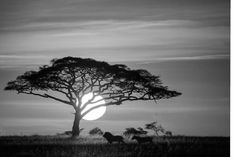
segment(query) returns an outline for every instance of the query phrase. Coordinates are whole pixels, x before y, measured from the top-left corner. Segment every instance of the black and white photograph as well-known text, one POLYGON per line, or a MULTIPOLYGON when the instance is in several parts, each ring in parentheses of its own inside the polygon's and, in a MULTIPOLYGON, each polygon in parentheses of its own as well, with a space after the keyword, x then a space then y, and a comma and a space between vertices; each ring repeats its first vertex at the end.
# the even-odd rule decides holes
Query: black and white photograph
POLYGON ((230 109, 230 69, 231 55, 230 51, 231 39, 230 0, 0 0, 0 157, 7 157, 218 157, 230 157, 230 117, 232 113, 230 109))

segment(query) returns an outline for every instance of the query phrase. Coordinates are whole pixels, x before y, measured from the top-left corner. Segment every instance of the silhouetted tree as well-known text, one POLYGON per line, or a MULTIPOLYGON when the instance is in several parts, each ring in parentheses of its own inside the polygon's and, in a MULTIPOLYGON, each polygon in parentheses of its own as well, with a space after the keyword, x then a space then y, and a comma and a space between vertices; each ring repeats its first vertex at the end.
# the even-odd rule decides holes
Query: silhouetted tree
POLYGON ((140 127, 137 129, 136 129, 132 127, 130 128, 126 128, 126 129, 123 133, 123 135, 127 136, 136 135, 146 135, 148 132, 144 130, 144 129, 140 127))
POLYGON ((103 132, 100 128, 96 127, 92 129, 89 131, 90 136, 91 135, 102 135, 103 133, 103 132))
POLYGON ((139 127, 137 128, 141 135, 142 134, 147 134, 148 132, 141 127, 139 127))
POLYGON ((165 136, 173 136, 173 135, 171 131, 165 131, 165 136))
POLYGON ((158 122, 157 121, 147 124, 145 124, 145 128, 151 130, 153 130, 156 135, 157 135, 158 137, 159 133, 165 134, 165 129, 161 126, 163 125, 158 124, 158 122))
POLYGON ((45 98, 49 98, 55 100, 73 107, 75 111, 75 117, 72 129, 73 136, 78 136, 80 131, 79 130, 80 120, 91 111, 102 106, 119 105, 126 101, 149 100, 153 100, 166 99, 180 95, 180 92, 168 90, 166 86, 163 86, 158 76, 154 76, 145 70, 130 70, 127 66, 119 64, 111 65, 105 62, 97 61, 89 58, 85 59, 73 57, 63 57, 65 58, 51 60, 51 64, 42 66, 36 71, 28 71, 16 78, 16 80, 8 82, 8 83, 4 90, 15 90, 19 93, 29 94, 45 98), (99 105, 83 112, 86 106, 92 103, 98 103, 93 101, 97 95, 101 95, 107 103, 105 104, 99 105), (81 101, 82 97, 89 92, 94 92, 93 97, 81 107, 82 102, 81 101))

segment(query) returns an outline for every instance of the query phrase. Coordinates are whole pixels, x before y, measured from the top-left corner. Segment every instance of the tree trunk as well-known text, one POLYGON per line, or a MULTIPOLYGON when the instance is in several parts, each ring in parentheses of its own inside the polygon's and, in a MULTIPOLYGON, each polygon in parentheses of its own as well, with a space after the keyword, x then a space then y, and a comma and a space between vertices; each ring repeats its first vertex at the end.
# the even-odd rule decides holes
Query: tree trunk
POLYGON ((75 117, 72 129, 72 137, 78 137, 80 133, 80 126, 79 128, 81 118, 80 113, 81 112, 77 111, 76 110, 75 117))

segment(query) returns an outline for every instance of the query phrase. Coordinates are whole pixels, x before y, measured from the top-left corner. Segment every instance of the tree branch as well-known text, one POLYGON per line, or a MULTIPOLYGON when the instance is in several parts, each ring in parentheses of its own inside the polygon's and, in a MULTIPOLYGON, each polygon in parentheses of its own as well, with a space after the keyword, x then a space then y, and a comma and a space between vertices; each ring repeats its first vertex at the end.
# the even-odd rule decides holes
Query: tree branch
POLYGON ((91 99, 90 99, 82 106, 81 111, 85 109, 89 103, 90 104, 95 98, 96 96, 93 92, 93 95, 91 99))
POLYGON ((46 98, 50 98, 55 100, 69 105, 73 105, 71 102, 64 100, 58 98, 47 94, 44 95, 48 97, 46 98))
POLYGON ((71 102, 64 100, 58 98, 47 94, 45 93, 43 94, 35 93, 31 91, 29 92, 19 92, 21 93, 34 95, 39 96, 45 98, 50 98, 57 101, 70 105, 73 105, 71 102))
MULTIPOLYGON (((115 105, 117 104, 114 102, 110 102, 110 103, 98 105, 93 107, 89 109, 83 113, 81 115, 82 118, 90 112, 95 109, 106 106, 115 105)), ((82 111, 82 110, 81 109, 81 111, 82 111)))

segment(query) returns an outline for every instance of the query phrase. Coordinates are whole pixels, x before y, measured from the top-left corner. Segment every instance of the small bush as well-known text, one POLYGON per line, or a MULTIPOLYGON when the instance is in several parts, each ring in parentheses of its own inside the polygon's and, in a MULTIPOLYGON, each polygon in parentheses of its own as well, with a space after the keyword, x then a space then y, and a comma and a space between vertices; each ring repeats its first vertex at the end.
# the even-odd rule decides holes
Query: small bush
POLYGON ((89 131, 89 134, 93 136, 96 135, 103 135, 103 132, 100 128, 96 127, 92 129, 89 131))

